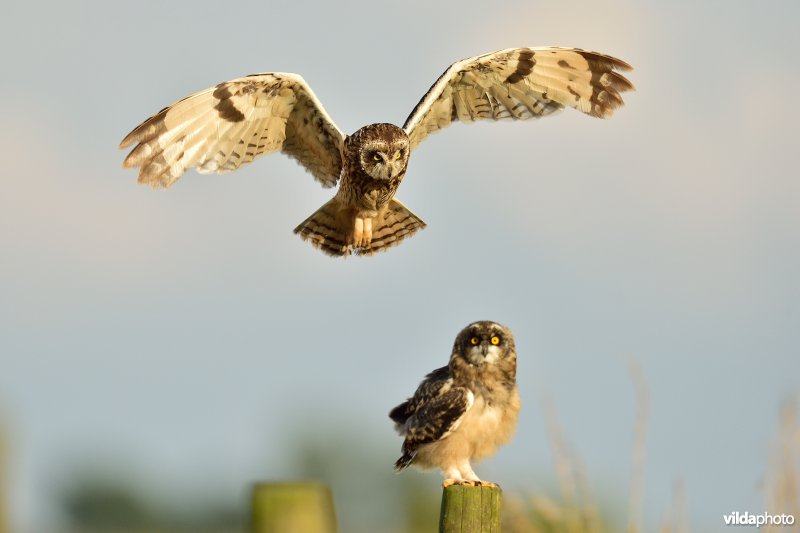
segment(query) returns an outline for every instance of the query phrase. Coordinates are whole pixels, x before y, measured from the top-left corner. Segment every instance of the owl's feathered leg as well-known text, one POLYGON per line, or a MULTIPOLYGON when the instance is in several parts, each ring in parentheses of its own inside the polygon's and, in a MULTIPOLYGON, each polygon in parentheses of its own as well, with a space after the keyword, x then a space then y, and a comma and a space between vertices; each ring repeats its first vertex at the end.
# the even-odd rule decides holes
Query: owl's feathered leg
POLYGON ((453 485, 463 484, 467 481, 463 478, 459 469, 451 466, 444 470, 443 469, 443 473, 445 478, 443 482, 443 487, 447 487, 453 485))
POLYGON ((442 470, 445 478, 443 485, 445 487, 452 485, 464 485, 479 486, 483 485, 488 486, 495 486, 493 483, 483 482, 474 472, 468 460, 456 466, 450 466, 442 470))
POLYGON ((372 241, 372 217, 368 216, 364 217, 358 217, 357 215, 354 221, 353 244, 354 248, 368 248, 372 241))
POLYGON ((360 248, 363 237, 364 219, 362 218, 356 217, 354 221, 353 240, 353 245, 360 248))
POLYGON ((477 484, 481 483, 480 478, 476 475, 471 466, 468 460, 464 461, 460 467, 460 471, 463 477, 468 481, 477 484))
POLYGON ((372 235, 373 219, 370 217, 364 219, 364 232, 361 246, 366 247, 370 247, 372 240, 372 235))

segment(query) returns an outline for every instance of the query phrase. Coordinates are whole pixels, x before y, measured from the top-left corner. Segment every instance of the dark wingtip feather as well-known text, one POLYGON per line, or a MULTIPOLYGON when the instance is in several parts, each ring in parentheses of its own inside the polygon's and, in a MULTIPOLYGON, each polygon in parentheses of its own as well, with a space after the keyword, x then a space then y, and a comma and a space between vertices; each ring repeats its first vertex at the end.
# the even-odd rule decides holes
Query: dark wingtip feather
POLYGON ((578 52, 589 60, 608 64, 611 68, 615 68, 624 71, 630 71, 634 68, 628 63, 615 57, 597 52, 582 50, 578 52))
POLYGON ((614 66, 616 68, 623 71, 632 71, 633 67, 628 63, 624 61, 614 57, 610 56, 605 56, 610 60, 614 66))
POLYGON ((394 467, 395 471, 400 471, 408 467, 414 460, 415 454, 407 452, 404 452, 402 456, 394 463, 394 467))

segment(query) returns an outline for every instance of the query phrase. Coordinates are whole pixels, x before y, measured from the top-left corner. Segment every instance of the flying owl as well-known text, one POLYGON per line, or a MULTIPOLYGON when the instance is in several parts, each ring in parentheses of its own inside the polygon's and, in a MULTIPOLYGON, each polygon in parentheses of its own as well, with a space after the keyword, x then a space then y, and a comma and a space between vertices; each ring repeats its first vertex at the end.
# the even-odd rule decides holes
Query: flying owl
POLYGON ((402 456, 395 462, 395 469, 401 470, 411 465, 424 469, 438 467, 445 477, 444 486, 455 484, 494 485, 480 480, 471 467, 471 461, 484 458, 494 453, 498 446, 509 441, 515 432, 520 404, 516 381, 516 354, 513 336, 508 328, 490 321, 479 321, 465 327, 456 338, 448 366, 437 369, 426 376, 412 397, 396 407, 389 414, 401 436, 405 437, 402 447, 402 456))
POLYGON ((576 49, 548 47, 507 49, 455 62, 443 73, 409 115, 402 128, 388 123, 369 124, 350 135, 343 135, 301 76, 289 73, 258 73, 223 83, 191 95, 159 111, 128 134, 119 145, 121 149, 137 143, 122 163, 126 167, 140 167, 138 182, 168 188, 192 166, 202 173, 232 171, 264 154, 280 151, 299 161, 325 188, 340 184, 335 196, 293 230, 328 255, 371 254, 391 247, 425 227, 425 223, 393 196, 405 175, 411 153, 430 134, 449 126, 453 121, 470 122, 482 119, 531 119, 549 115, 568 106, 595 117, 607 118, 623 103, 620 93, 633 89, 632 84, 616 70, 631 70, 629 64, 607 55, 576 49))

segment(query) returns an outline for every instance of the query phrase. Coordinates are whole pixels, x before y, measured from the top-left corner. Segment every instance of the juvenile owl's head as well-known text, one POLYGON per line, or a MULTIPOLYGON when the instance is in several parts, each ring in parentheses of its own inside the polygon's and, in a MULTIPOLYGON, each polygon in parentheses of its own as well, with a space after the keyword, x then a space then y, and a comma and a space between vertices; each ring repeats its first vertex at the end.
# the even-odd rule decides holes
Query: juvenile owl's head
POLYGON ((357 157, 360 168, 375 180, 391 180, 401 178, 407 167, 409 154, 409 140, 404 130, 394 125, 386 123, 379 123, 365 126, 347 138, 347 142, 350 153, 357 157))
POLYGON ((479 321, 469 325, 460 332, 455 341, 453 352, 453 356, 462 358, 472 365, 477 366, 484 364, 496 364, 502 362, 510 362, 515 363, 516 356, 513 335, 509 329, 497 323, 489 321, 479 321))

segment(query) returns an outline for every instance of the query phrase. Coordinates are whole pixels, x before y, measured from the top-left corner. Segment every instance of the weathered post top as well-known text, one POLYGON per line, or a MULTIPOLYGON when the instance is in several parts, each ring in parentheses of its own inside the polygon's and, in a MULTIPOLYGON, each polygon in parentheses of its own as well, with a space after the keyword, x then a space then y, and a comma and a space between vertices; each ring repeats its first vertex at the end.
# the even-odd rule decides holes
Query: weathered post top
POLYGON ((502 498, 502 490, 498 487, 480 486, 452 485, 443 489, 439 529, 439 533, 500 533, 500 518, 502 498))

